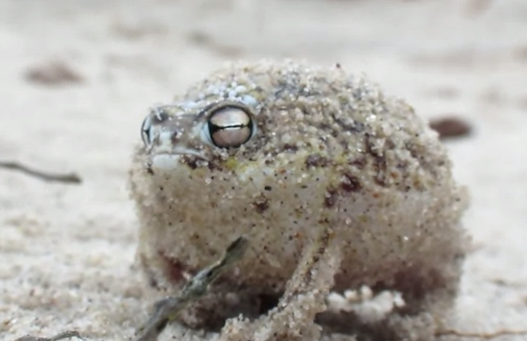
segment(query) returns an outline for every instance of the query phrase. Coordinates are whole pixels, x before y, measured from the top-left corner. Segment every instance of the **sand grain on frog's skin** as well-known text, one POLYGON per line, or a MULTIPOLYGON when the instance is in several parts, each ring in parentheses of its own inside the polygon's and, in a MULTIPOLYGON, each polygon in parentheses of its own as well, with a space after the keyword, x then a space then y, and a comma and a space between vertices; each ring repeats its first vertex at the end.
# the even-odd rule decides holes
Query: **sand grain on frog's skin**
MULTIPOLYGON (((327 271, 314 271, 313 278, 296 300, 288 297, 291 313, 274 309, 254 322, 230 320, 220 336, 225 339, 292 339, 312 327, 314 314, 325 310, 324 301, 311 295, 368 285, 376 291, 386 289, 402 292, 406 306, 366 332, 382 337, 393 335, 411 340, 425 340, 435 332, 435 323, 450 307, 456 295, 466 240, 459 220, 467 205, 466 193, 452 178, 451 163, 437 136, 405 101, 387 96, 366 78, 348 74, 341 67, 325 68, 290 61, 233 64, 215 72, 166 105, 154 108, 148 119, 150 147, 138 146, 134 157, 130 183, 141 226, 138 259, 153 285, 175 289, 183 284, 187 273, 193 273, 218 257, 232 240, 243 234, 252 241, 252 246, 237 267, 222 277, 215 295, 201 302, 183 321, 195 328, 220 327, 227 317, 241 313, 254 318, 269 308, 269 303, 296 284, 287 281, 302 269, 308 247, 325 231, 331 231, 338 245, 332 252, 336 258, 323 252, 318 263, 341 260, 327 271), (238 149, 224 149, 213 146, 207 139, 206 123, 210 113, 224 102, 242 108, 251 114, 256 124, 256 134, 238 149), (295 315, 295 308, 310 312, 283 324, 273 324, 279 315, 285 321, 295 315), (255 324, 277 329, 275 336, 265 336, 255 328, 255 324), (178 156, 166 155, 182 148, 196 152, 178 156), (234 336, 234 328, 242 334, 234 336)), ((317 333, 306 332, 303 339, 318 338, 317 333)))

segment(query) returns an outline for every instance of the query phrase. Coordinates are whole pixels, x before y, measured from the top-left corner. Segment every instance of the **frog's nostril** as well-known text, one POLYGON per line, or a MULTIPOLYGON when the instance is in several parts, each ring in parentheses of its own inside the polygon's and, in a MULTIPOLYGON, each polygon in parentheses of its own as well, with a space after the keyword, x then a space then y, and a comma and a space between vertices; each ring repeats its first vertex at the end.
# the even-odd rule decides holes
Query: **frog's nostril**
POLYGON ((161 123, 168 120, 169 118, 168 114, 160 108, 156 108, 154 112, 153 119, 155 123, 161 123))
POLYGON ((177 130, 173 132, 171 136, 172 143, 176 143, 181 139, 182 133, 180 130, 177 130))

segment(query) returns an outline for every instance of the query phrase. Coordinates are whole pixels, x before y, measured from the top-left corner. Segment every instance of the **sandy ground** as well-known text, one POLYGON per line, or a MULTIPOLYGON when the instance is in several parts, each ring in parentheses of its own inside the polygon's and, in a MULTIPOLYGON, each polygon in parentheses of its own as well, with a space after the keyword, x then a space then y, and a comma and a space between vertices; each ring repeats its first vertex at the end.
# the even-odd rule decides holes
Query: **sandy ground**
MULTIPOLYGON (((0 160, 17 160, 48 171, 77 172, 83 179, 81 186, 44 182, 13 171, 0 169, 0 339, 9 341, 26 334, 49 336, 65 329, 77 329, 89 340, 126 340, 132 336, 134 326, 143 321, 149 304, 143 279, 132 270, 137 224, 126 188, 126 176, 133 144, 140 142, 139 127, 150 104, 168 101, 173 94, 227 60, 294 57, 329 66, 338 61, 350 72, 366 73, 390 93, 407 98, 422 115, 429 117, 454 114, 469 120, 475 131, 471 136, 448 142, 457 178, 472 189, 472 206, 465 219, 475 243, 467 262, 456 316, 451 318, 452 328, 472 332, 527 329, 527 124, 527 1, 523 0, 309 1, 215 1, 1 0, 0 5, 0 160), (68 64, 82 81, 48 84, 39 82, 34 70, 58 60, 68 64)), ((527 336, 506 336, 500 340, 526 340, 527 336)))

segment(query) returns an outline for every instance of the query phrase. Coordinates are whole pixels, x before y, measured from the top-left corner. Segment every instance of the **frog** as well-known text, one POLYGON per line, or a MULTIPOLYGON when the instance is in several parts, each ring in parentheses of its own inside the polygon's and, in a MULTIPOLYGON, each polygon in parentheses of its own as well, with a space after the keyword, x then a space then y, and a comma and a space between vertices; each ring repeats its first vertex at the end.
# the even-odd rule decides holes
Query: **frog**
POLYGON ((340 64, 327 66, 290 59, 232 62, 210 73, 167 102, 151 107, 142 123, 129 174, 129 189, 139 224, 137 261, 150 285, 162 291, 178 291, 198 271, 218 258, 235 238, 242 236, 251 242, 242 259, 225 272, 206 296, 187 310, 177 321, 188 329, 215 332, 221 340, 316 340, 339 333, 375 340, 430 340, 440 326, 440 321, 452 311, 458 293, 469 237, 462 221, 469 204, 468 190, 456 181, 448 152, 436 133, 405 99, 388 94, 364 74, 347 72, 340 64), (400 294, 405 302, 375 323, 362 321, 351 312, 329 312, 328 295, 367 285, 374 292, 389 290, 400 294))

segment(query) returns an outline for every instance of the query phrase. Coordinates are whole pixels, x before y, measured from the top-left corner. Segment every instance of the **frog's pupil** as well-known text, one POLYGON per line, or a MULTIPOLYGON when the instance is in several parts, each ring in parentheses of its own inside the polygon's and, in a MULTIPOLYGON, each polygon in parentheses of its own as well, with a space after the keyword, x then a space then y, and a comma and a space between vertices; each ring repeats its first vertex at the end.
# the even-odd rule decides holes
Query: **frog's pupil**
POLYGON ((239 108, 231 107, 226 107, 212 113, 209 119, 208 124, 209 135, 211 140, 216 146, 224 148, 235 148, 240 146, 249 140, 252 135, 252 120, 248 113, 239 108))

